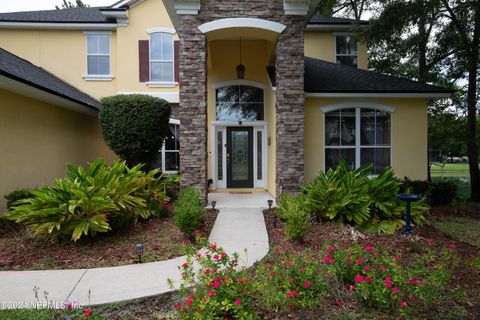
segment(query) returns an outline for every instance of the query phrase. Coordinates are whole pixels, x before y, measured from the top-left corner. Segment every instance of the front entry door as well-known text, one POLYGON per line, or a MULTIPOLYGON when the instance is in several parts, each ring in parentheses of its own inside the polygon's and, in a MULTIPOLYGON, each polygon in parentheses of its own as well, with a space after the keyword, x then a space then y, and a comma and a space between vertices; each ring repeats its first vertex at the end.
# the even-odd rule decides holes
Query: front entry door
POLYGON ((227 127, 227 188, 253 188, 253 127, 227 127))

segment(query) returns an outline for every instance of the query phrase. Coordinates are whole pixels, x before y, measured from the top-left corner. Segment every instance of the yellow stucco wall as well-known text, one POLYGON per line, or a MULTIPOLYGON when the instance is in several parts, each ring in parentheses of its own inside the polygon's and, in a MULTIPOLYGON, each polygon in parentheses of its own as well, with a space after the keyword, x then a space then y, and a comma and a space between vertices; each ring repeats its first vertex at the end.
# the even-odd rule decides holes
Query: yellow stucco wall
MULTIPOLYGON (((275 192, 275 142, 276 138, 275 131, 275 100, 267 74, 266 69, 270 59, 270 54, 268 41, 264 40, 242 40, 242 62, 246 67, 245 79, 261 83, 265 86, 264 98, 265 118, 267 122, 267 140, 270 136, 271 145, 267 147, 267 189, 271 192, 275 192)), ((215 40, 208 43, 209 48, 208 85, 208 150, 210 150, 210 132, 211 128, 210 123, 216 119, 215 106, 215 92, 214 85, 225 81, 236 80, 236 67, 239 63, 239 40, 215 40)), ((212 178, 211 169, 211 159, 209 156, 208 167, 208 177, 212 178)))
POLYGON ((324 106, 346 102, 358 101, 362 103, 368 102, 390 106, 396 108, 392 115, 391 123, 392 153, 391 164, 396 174, 400 179, 406 176, 412 179, 426 179, 427 169, 427 100, 423 99, 366 99, 358 100, 334 98, 309 99, 305 102, 305 180, 310 181, 323 169, 324 161, 324 115, 320 108, 324 106))
MULTIPOLYGON (((139 68, 138 41, 150 39, 146 29, 153 28, 174 28, 162 1, 150 0, 135 6, 129 10, 129 25, 125 27, 118 27, 116 31, 112 31, 111 42, 111 73, 114 78, 110 81, 89 81, 82 78, 86 73, 87 64, 86 57, 86 38, 85 31, 79 30, 64 30, 0 29, 0 47, 27 60, 36 65, 41 67, 84 92, 98 99, 107 96, 114 95, 118 92, 144 92, 148 93, 175 92, 180 91, 178 86, 166 88, 151 88, 145 83, 139 82, 139 68)), ((173 39, 178 40, 177 33, 173 39)))
POLYGON ((102 138, 98 118, 85 115, 2 90, 0 92, 0 150, 0 211, 6 208, 3 195, 19 188, 25 188, 36 187, 52 183, 54 179, 64 176, 67 162, 79 165, 83 165, 100 157, 110 162, 115 158, 114 154, 109 150, 102 138))
MULTIPOLYGON (((306 31, 304 35, 305 39, 305 49, 304 47, 305 56, 324 60, 335 63, 336 61, 335 55, 336 53, 336 37, 334 31, 306 31)), ((368 62, 367 49, 365 43, 359 41, 358 46, 358 68, 363 69, 368 69, 368 62)))

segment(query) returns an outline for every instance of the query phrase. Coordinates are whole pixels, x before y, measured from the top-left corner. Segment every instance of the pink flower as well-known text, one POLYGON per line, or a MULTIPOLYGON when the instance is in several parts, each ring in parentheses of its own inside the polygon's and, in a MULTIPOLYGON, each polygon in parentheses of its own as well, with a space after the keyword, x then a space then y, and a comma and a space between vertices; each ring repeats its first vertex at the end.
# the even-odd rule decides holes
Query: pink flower
POLYGON ((86 309, 84 312, 84 317, 86 318, 90 316, 91 312, 91 310, 90 309, 86 309))
POLYGON ((385 286, 390 287, 388 288, 392 287, 391 281, 391 277, 386 277, 385 282, 385 286))
POLYGON ((355 286, 354 285, 350 285, 349 287, 349 291, 353 291, 355 288, 355 286))
POLYGON ((381 270, 383 271, 381 272, 386 272, 387 270, 386 266, 385 268, 384 266, 381 270))
POLYGON ((181 304, 180 303, 175 306, 176 309, 180 309, 181 308, 181 304))
POLYGON ((413 278, 411 279, 410 279, 407 281, 411 284, 417 284, 417 280, 413 278))
POLYGON ((213 297, 215 294, 215 292, 213 291, 211 291, 208 293, 209 297, 213 297))
POLYGON ((200 234, 201 232, 201 231, 197 229, 197 230, 194 231, 195 234, 200 234))
POLYGON ((308 281, 307 280, 304 284, 304 288, 309 288, 311 285, 312 284, 308 281))
POLYGON ((330 264, 334 264, 335 262, 335 260, 334 259, 330 259, 329 262, 330 264))
POLYGON ((281 254, 281 250, 280 249, 276 249, 275 253, 277 254, 281 254))
POLYGON ((298 293, 294 290, 291 291, 286 294, 287 299, 288 298, 293 297, 297 297, 298 295, 298 293))
POLYGON ((341 307, 343 304, 342 300, 336 300, 335 303, 336 305, 341 307))
POLYGON ((400 303, 400 307, 406 307, 407 305, 407 303, 403 301, 401 302, 400 303))
POLYGON ((368 266, 364 266, 364 270, 366 271, 369 271, 371 267, 367 265, 368 266))
POLYGON ((395 256, 394 258, 397 262, 398 260, 399 262, 400 258, 399 256, 395 256))
POLYGON ((234 301, 235 306, 236 305, 240 305, 241 303, 242 302, 238 299, 234 301))
POLYGON ((372 279, 370 277, 366 276, 365 279, 365 280, 367 283, 371 283, 372 279))
POLYGON ((287 264, 288 266, 292 266, 293 264, 293 262, 292 261, 288 261, 287 264))
POLYGON ((335 248, 331 246, 330 246, 326 249, 329 251, 335 251, 335 248))
POLYGON ((210 269, 208 267, 205 271, 205 275, 208 275, 210 273, 210 269))
POLYGON ((276 273, 277 272, 273 271, 269 274, 272 276, 276 275, 276 273))
POLYGON ((219 282, 214 282, 213 285, 214 288, 217 289, 218 289, 218 288, 220 284, 219 282))
POLYGON ((188 239, 186 239, 185 241, 184 239, 184 244, 187 245, 190 243, 188 239))
POLYGON ((197 255, 198 258, 201 258, 202 255, 199 253, 197 255))
POLYGON ((456 248, 455 244, 451 244, 450 243, 449 248, 454 249, 456 248))
POLYGON ((362 260, 360 259, 356 260, 355 261, 356 266, 357 265, 361 265, 362 264, 362 260))
POLYGON ((214 244, 213 245, 212 244, 210 248, 212 249, 210 250, 214 250, 218 247, 214 244))
POLYGON ((191 300, 186 300, 186 304, 187 306, 191 306, 193 303, 193 301, 191 300))
POLYGON ((306 270, 302 269, 301 268, 300 273, 305 273, 305 271, 306 270))
POLYGON ((216 260, 220 259, 220 256, 216 254, 216 255, 213 256, 213 259, 216 260))
POLYGON ((356 283, 360 283, 364 281, 364 277, 360 275, 356 275, 354 281, 356 283))
POLYGON ((185 270, 188 266, 188 264, 187 263, 183 263, 182 266, 185 270))
POLYGON ((369 252, 373 251, 373 247, 369 245, 367 245, 366 247, 365 245, 365 250, 367 251, 371 251, 369 252))
POLYGON ((351 257, 346 257, 345 260, 347 261, 351 261, 351 257))
POLYGON ((393 293, 398 293, 399 290, 398 287, 393 287, 392 289, 393 293))

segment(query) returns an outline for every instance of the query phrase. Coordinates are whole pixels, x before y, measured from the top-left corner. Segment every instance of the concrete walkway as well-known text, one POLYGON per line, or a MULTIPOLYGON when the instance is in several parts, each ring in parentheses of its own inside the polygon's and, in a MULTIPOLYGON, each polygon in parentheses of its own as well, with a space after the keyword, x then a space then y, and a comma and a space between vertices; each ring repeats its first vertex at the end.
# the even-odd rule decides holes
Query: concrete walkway
MULTIPOLYGON (((95 305, 115 302, 156 295, 171 291, 167 284, 167 279, 173 279, 177 287, 180 282, 180 275, 177 267, 186 261, 184 256, 175 259, 143 264, 104 268, 67 270, 29 271, 6 271, 0 272, 0 309, 19 307, 35 307, 37 302, 34 292, 34 287, 38 287, 38 298, 41 302, 45 302, 45 292, 52 306, 59 308, 64 301, 73 301, 82 305, 95 305)), ((265 256, 269 249, 267 232, 263 217, 262 209, 267 205, 257 202, 257 207, 253 206, 249 208, 237 207, 237 202, 228 203, 228 199, 234 199, 237 195, 217 199, 220 211, 209 238, 211 242, 223 247, 230 254, 237 251, 240 255, 240 264, 248 267, 265 256)))

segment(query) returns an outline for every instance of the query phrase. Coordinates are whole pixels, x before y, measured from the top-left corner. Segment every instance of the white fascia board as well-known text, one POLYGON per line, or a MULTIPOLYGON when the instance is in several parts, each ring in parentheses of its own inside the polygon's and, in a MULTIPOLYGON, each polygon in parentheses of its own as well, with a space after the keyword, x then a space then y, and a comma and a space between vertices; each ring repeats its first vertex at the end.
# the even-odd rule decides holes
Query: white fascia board
POLYGON ((312 93, 306 92, 305 95, 306 98, 328 98, 332 97, 347 98, 432 98, 430 99, 439 98, 446 98, 451 96, 451 93, 312 93))
POLYGON ((25 22, 0 22, 0 29, 52 29, 75 30, 115 30, 119 24, 115 23, 47 23, 25 22))
POLYGON ((199 26, 198 29, 203 33, 207 33, 213 31, 232 28, 253 28, 266 30, 274 32, 279 34, 283 32, 286 28, 286 26, 280 23, 275 22, 263 19, 253 18, 224 18, 205 23, 199 26))
POLYGON ((174 8, 176 12, 177 15, 198 15, 199 10, 200 12, 201 5, 199 0, 183 0, 179 1, 174 1, 174 8))
POLYGON ((128 19, 128 11, 107 10, 100 10, 101 13, 105 16, 109 18, 122 19, 128 19))
POLYGON ((309 24, 306 26, 306 30, 309 31, 321 30, 323 31, 328 30, 351 30, 354 28, 366 28, 369 26, 367 25, 363 25, 343 24, 309 24))
POLYGON ((179 93, 177 92, 119 92, 116 94, 122 94, 126 95, 131 94, 141 94, 161 98, 171 103, 179 103, 179 93))
POLYGON ((284 0, 284 9, 285 15, 295 15, 306 16, 308 15, 309 7, 309 2, 311 1, 305 0, 284 0))
POLYGON ((29 85, 12 79, 4 76, 0 76, 0 88, 5 90, 11 92, 24 96, 32 98, 44 102, 64 108, 72 111, 96 117, 98 114, 98 110, 56 95, 42 90, 38 88, 29 85))

